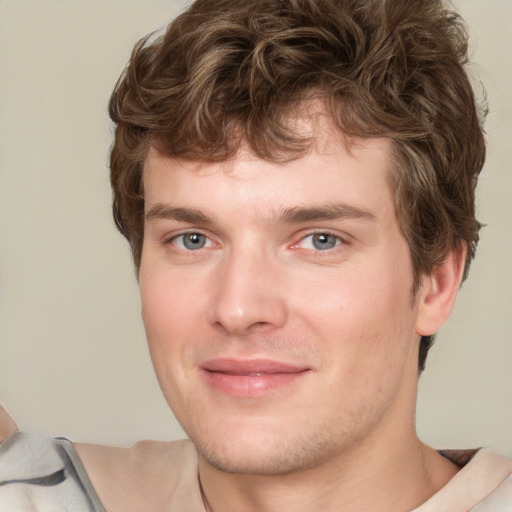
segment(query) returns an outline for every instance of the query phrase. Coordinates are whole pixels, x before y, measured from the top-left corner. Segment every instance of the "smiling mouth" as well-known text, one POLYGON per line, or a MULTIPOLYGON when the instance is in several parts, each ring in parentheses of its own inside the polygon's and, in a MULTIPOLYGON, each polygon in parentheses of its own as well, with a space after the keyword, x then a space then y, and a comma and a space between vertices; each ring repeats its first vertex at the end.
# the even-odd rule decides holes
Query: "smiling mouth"
POLYGON ((211 389, 234 397, 254 397, 261 396, 275 392, 292 384, 310 372, 309 368, 266 359, 250 360, 239 360, 222 358, 210 360, 201 365, 204 378, 211 389))
POLYGON ((225 375, 242 376, 248 376, 246 377, 252 376, 256 376, 267 375, 270 373, 262 372, 240 373, 241 372, 218 372, 220 373, 224 373, 225 375))

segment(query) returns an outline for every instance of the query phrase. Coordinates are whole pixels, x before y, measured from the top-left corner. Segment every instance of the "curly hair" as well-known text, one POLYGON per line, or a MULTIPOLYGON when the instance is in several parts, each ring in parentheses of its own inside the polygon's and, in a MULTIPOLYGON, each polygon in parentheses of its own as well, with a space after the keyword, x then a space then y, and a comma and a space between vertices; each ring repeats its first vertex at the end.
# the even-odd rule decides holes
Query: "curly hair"
MULTIPOLYGON (((304 101, 320 99, 336 127, 347 135, 359 137, 387 137, 393 141, 393 163, 390 176, 395 195, 395 207, 400 227, 409 245, 417 288, 420 279, 442 263, 449 251, 467 247, 464 277, 474 256, 480 225, 475 217, 474 195, 477 179, 485 158, 485 144, 482 123, 484 112, 478 105, 465 67, 468 62, 467 33, 459 15, 446 9, 440 0, 198 0, 172 22, 161 37, 149 36, 138 42, 110 100, 109 113, 116 126, 110 161, 114 217, 118 228, 129 241, 136 269, 140 264, 144 231, 142 169, 150 145, 176 158, 215 161, 231 158, 244 143, 259 157, 277 162, 295 158, 307 151, 313 141, 294 130, 290 119, 304 101)), ((419 366, 421 371, 434 336, 424 336, 420 343, 419 366)))

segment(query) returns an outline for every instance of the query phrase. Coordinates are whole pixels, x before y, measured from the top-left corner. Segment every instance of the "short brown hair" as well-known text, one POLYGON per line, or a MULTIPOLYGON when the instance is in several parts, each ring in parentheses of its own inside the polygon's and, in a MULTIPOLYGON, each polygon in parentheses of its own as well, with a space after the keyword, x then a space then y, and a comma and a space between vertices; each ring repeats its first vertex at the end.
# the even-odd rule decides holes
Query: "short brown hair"
MULTIPOLYGON (((440 0, 198 0, 172 22, 163 36, 143 38, 135 47, 129 63, 118 82, 110 100, 109 110, 116 127, 110 162, 114 217, 118 228, 129 241, 137 269, 140 264, 144 231, 142 169, 150 144, 171 157, 218 161, 232 157, 244 142, 261 158, 279 161, 296 157, 306 151, 311 141, 292 131, 289 113, 306 100, 321 99, 336 126, 346 134, 361 137, 388 137, 393 140, 394 167, 391 171, 399 223, 410 248, 416 283, 443 261, 449 251, 467 247, 465 277, 477 245, 479 225, 475 217, 474 196, 476 181, 486 156, 482 120, 465 67, 467 60, 467 33, 457 13, 446 10, 440 0)), ((418 365, 422 370, 432 337, 422 338, 418 365)))

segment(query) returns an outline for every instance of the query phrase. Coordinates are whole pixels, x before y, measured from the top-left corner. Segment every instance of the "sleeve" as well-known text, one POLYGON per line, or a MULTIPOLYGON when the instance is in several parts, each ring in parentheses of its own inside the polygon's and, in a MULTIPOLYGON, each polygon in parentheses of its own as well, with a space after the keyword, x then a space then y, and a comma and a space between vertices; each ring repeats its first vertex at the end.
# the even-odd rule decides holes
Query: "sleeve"
MULTIPOLYGON (((69 441, 64 439, 52 439, 42 436, 14 431, 10 428, 4 431, 12 433, 0 444, 0 511, 21 512, 106 512, 91 484, 77 454, 69 441)), ((1 418, 2 429, 8 424, 1 418)))

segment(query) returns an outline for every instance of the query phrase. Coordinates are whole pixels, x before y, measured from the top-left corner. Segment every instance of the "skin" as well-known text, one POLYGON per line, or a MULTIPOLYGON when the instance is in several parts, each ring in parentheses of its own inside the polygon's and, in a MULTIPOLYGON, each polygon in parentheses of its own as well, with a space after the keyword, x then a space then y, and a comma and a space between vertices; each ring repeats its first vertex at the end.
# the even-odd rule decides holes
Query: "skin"
POLYGON ((175 415, 198 449, 200 478, 208 507, 213 511, 391 510, 412 510, 441 488, 456 472, 456 467, 417 440, 414 423, 417 379, 417 355, 420 335, 435 333, 450 314, 460 279, 463 254, 450 254, 445 263, 430 276, 425 276, 416 295, 412 296, 413 276, 409 250, 397 221, 389 182, 390 140, 383 139, 347 141, 327 124, 311 127, 316 143, 306 155, 282 164, 263 161, 244 148, 230 161, 213 163, 176 160, 150 149, 144 168, 146 219, 140 278, 142 313, 154 367, 162 390, 175 415), (270 389, 258 389, 258 378, 247 376, 247 386, 237 395, 213 385, 204 363, 219 358, 238 361, 271 360, 301 369, 299 376, 270 389))

